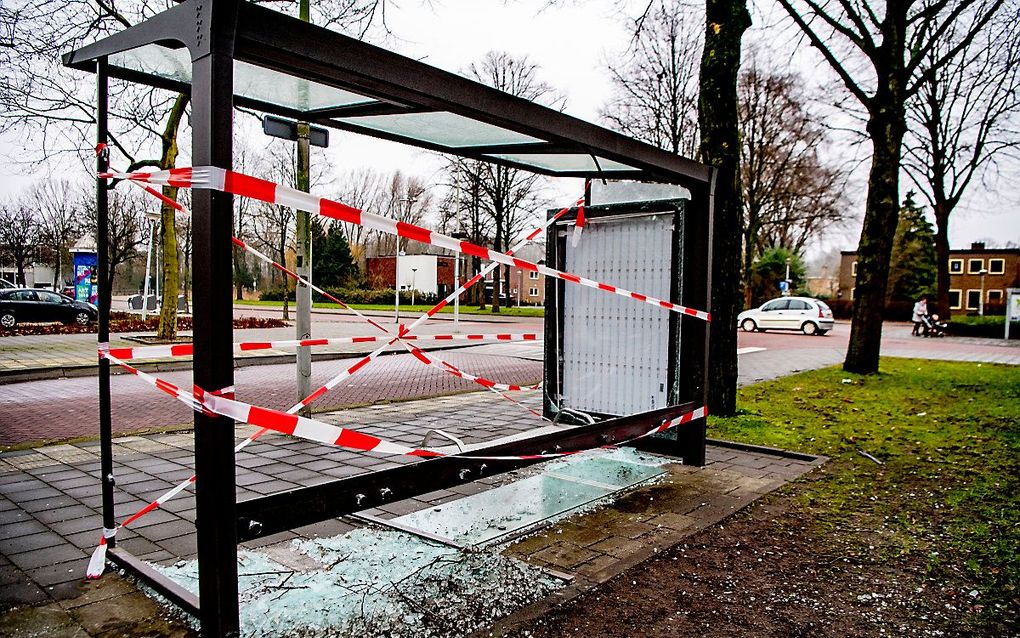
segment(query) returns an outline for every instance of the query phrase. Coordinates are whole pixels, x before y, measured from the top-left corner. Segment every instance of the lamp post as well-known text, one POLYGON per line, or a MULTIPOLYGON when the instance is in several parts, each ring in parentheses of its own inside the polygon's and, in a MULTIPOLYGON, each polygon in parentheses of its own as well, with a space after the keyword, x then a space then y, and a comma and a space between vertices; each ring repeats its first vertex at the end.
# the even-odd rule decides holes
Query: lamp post
POLYGON ((979 271, 980 279, 980 287, 979 310, 979 316, 983 316, 984 312, 985 283, 985 276, 989 271, 984 268, 979 271))
POLYGON ((150 276, 150 271, 152 252, 152 244, 155 231, 155 222, 161 218, 160 213, 156 212, 148 212, 144 214, 149 224, 149 230, 147 244, 147 254, 145 276, 143 286, 142 304, 141 311, 142 321, 144 322, 147 316, 147 303, 149 290, 150 276))
MULTIPOLYGON (((459 290, 461 285, 460 276, 460 269, 461 253, 454 253, 454 291, 459 290)), ((459 329, 459 316, 460 294, 457 294, 454 299, 454 333, 459 329)), ((451 237, 464 241, 469 238, 466 232, 459 231, 451 234, 451 237)))
POLYGON ((418 268, 411 268, 412 275, 411 286, 411 301, 412 307, 415 303, 415 275, 418 268))
POLYGON ((521 300, 523 293, 523 270, 518 269, 519 282, 517 298, 517 308, 521 307, 521 300))
POLYGON ((786 288, 784 291, 784 296, 791 296, 790 275, 790 268, 792 260, 789 256, 785 261, 786 267, 786 272, 785 276, 786 288))

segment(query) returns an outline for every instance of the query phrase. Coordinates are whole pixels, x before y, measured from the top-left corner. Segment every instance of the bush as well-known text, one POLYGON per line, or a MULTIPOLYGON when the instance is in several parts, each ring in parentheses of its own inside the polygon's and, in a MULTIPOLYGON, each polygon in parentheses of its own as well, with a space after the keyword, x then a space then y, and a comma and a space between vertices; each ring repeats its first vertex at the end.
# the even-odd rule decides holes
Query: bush
MULTIPOLYGON (((284 288, 277 288, 269 290, 260 293, 259 298, 262 301, 283 301, 284 297, 284 288)), ((296 299, 294 290, 289 290, 289 299, 292 303, 296 299)))
POLYGON ((835 319, 849 319, 852 315, 853 302, 849 300, 839 299, 825 301, 832 311, 835 319))
MULTIPOLYGON (((1005 320, 1004 316, 968 316, 954 317, 949 321, 947 330, 948 334, 955 336, 978 337, 1002 339, 1004 335, 1004 324, 1005 320)), ((1010 339, 1020 339, 1020 323, 1014 322, 1010 329, 1010 339)))

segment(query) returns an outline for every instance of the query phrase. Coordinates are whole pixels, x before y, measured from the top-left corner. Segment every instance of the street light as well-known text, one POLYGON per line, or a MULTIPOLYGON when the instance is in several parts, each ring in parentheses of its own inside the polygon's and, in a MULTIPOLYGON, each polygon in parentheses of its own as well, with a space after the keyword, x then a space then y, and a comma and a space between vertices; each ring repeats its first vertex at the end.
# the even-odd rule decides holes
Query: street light
POLYGON ((786 265, 786 273, 785 277, 786 287, 783 294, 785 296, 790 296, 791 292, 790 279, 790 268, 792 260, 789 256, 785 261, 786 265))
POLYGON ((411 299, 412 307, 415 303, 415 275, 418 268, 411 268, 412 275, 411 288, 411 299))
MULTIPOLYGON (((460 278, 460 269, 461 253, 454 253, 454 290, 458 291, 461 285, 460 278)), ((460 294, 457 294, 454 299, 454 333, 459 329, 459 316, 460 294)), ((462 231, 459 231, 451 234, 451 237, 464 241, 469 239, 468 234, 462 231)))
POLYGON ((523 270, 518 269, 518 273, 519 279, 519 284, 517 298, 517 307, 519 308, 521 305, 521 298, 523 294, 523 270))
POLYGON ((147 245, 147 256, 144 282, 143 287, 142 306, 141 311, 142 321, 144 322, 147 316, 147 305, 149 289, 153 237, 155 232, 155 223, 161 219, 161 214, 157 212, 146 212, 145 217, 149 224, 149 231, 147 245))
POLYGON ((984 312, 985 282, 985 276, 989 271, 983 267, 979 272, 980 278, 980 287, 979 310, 979 316, 983 316, 984 312))

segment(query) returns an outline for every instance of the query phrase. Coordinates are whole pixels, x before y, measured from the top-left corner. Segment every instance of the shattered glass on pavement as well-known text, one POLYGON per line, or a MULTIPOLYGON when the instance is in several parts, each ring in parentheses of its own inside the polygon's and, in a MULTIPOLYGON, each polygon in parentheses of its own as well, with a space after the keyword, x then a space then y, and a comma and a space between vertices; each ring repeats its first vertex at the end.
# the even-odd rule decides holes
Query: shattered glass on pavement
MULTIPOLYGON (((499 554, 459 550, 400 532, 365 528, 332 538, 293 541, 286 547, 293 556, 283 562, 262 551, 239 550, 239 589, 242 635, 249 638, 371 636, 440 638, 463 636, 549 594, 565 584, 537 568, 499 554)), ((156 566, 159 570, 194 593, 198 590, 197 561, 182 561, 170 567, 156 566)))

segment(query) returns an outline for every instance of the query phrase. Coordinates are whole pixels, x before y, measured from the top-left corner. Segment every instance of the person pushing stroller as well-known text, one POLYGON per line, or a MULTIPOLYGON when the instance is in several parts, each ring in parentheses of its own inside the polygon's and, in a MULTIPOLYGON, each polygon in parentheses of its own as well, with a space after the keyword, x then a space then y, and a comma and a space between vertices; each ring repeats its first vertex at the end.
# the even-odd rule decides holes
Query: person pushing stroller
POLYGON ((938 315, 929 313, 927 305, 927 296, 921 296, 914 306, 912 320, 914 324, 912 335, 916 336, 931 337, 942 337, 946 335, 947 323, 939 321, 938 315))

